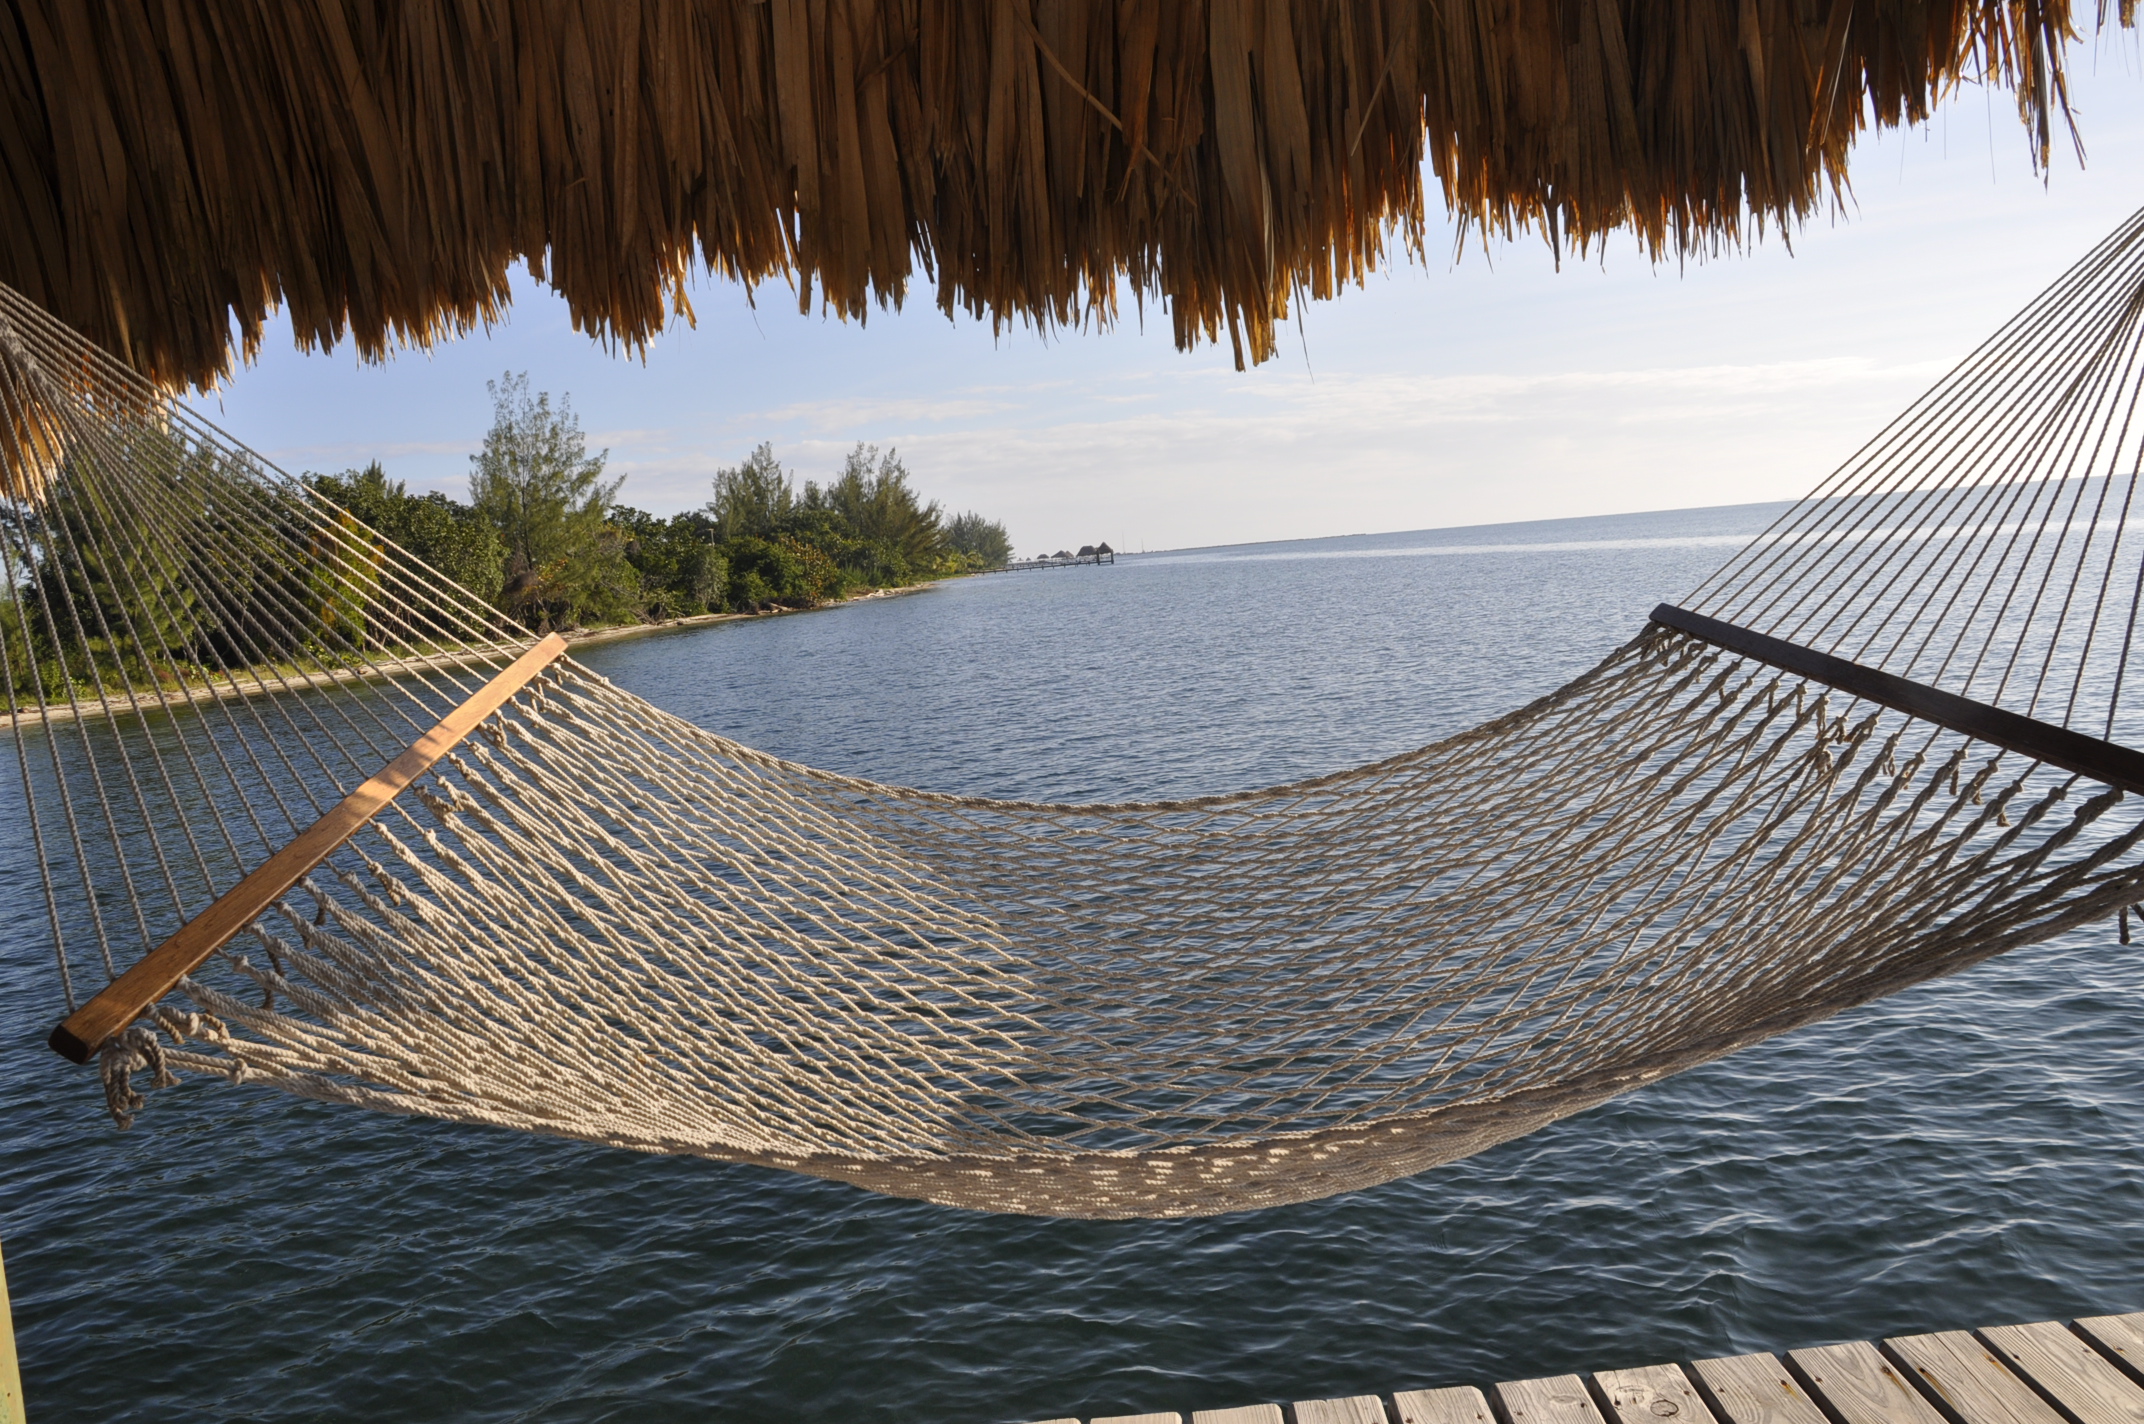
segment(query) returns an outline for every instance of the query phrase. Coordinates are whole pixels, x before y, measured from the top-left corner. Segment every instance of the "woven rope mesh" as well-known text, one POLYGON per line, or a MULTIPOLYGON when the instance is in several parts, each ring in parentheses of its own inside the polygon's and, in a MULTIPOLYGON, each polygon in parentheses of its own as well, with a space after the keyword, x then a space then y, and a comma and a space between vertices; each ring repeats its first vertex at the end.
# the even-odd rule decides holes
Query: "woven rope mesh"
MULTIPOLYGON (((1467 733, 1376 765, 1257 792, 1151 804, 1045 805, 934 795, 788 764, 689 725, 561 658, 103 1053, 104 1082, 122 1120, 141 1107, 138 1074, 211 1073, 345 1104, 777 1167, 969 1208, 1089 1217, 1197 1215, 1304 1200, 1425 1170, 1781 1031, 2113 912, 2144 894, 2133 797, 1650 624, 1632 609, 1633 639, 1564 689, 1467 733)), ((60 992, 71 1008, 154 947, 504 668, 535 639, 163 398, 12 293, 0 293, 0 429, 9 602, 0 611, 16 756, 46 877, 60 992)), ((2144 217, 2129 222, 1683 604, 1699 612, 2085 733, 2135 742, 2124 699, 2144 565, 2131 524, 2139 464, 2144 217)))

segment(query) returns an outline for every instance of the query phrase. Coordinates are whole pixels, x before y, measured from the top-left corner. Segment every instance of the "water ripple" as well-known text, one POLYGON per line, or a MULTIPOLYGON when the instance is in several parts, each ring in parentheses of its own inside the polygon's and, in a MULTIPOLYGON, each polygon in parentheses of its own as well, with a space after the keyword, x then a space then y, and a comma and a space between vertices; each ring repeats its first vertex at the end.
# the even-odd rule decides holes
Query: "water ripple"
MULTIPOLYGON (((196 1082, 158 1095, 133 1133, 110 1132, 88 1080, 41 1047, 54 1007, 26 830, 12 812, 0 848, 8 920, 0 1212, 30 1404, 38 1420, 590 1420, 670 1418, 988 1421, 1203 1407, 1499 1378, 2144 1306, 2144 955, 2099 926, 1845 1015, 1424 1176, 1327 1202, 1201 1222, 1085 1224, 969 1215, 763 1171, 381 1117, 196 1082)), ((1197 557, 968 581, 911 598, 607 645, 586 660, 676 712, 786 756, 937 789, 1068 799, 1219 791, 1332 770, 1446 735, 1555 686, 1634 633, 1646 609, 1689 588, 1769 511, 1728 510, 1440 534, 1433 543, 1499 545, 1472 558, 1197 557)))

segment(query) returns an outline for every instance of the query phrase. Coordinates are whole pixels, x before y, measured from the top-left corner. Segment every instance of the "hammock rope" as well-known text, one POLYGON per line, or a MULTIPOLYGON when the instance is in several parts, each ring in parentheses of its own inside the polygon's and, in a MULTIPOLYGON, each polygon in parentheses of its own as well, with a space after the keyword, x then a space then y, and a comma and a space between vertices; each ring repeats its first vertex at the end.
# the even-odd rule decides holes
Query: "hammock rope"
POLYGON ((1199 1215, 1306 1200, 1426 1170, 1780 1032, 2120 911, 2144 895, 2138 720, 2124 705, 2144 588, 2144 542, 2129 531, 2144 448, 2144 213, 2122 227, 1695 591, 1570 685, 1478 728, 1380 763, 1265 790, 1160 802, 1058 805, 946 795, 864 781, 773 758, 666 714, 560 654, 171 401, 14 293, 0 289, 0 661, 67 1019, 54 1045, 99 1067, 111 1112, 125 1126, 150 1084, 197 1072, 360 1107, 774 1167, 966 1208, 1102 1218, 1199 1215))

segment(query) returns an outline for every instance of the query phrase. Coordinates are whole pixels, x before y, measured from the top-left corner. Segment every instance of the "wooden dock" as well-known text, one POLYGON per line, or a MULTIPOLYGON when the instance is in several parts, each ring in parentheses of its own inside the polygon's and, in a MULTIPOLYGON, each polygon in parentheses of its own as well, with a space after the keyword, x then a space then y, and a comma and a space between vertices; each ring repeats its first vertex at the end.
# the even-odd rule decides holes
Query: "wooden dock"
POLYGON ((1064 553, 1036 558, 1008 561, 1000 571, 1010 572, 1090 566, 1112 565, 1115 561, 1115 553, 1106 543, 1098 547, 1085 547, 1078 554, 1064 553))
MULTIPOLYGON (((1879 1342, 1857 1341, 1789 1351, 1784 1358, 1765 1353, 1503 1383, 1486 1390, 1462 1386, 1280 1404, 1265 1403, 1194 1412, 1190 1424, 2144 1424, 2144 1313, 1900 1336, 1879 1342)), ((1182 1415, 1173 1412, 1092 1418, 1086 1424, 1183 1424, 1182 1415)), ((1070 1417, 1047 1424, 1082 1424, 1070 1417)))

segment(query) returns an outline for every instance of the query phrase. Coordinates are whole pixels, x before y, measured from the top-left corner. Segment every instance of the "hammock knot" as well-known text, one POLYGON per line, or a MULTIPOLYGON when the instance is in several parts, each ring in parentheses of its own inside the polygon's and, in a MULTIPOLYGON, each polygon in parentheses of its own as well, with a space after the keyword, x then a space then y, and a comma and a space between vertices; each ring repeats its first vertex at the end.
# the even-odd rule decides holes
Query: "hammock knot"
POLYGON ((115 1035, 99 1051, 99 1069, 108 1109, 117 1127, 123 1130, 131 1127, 145 1100, 133 1083, 133 1074, 146 1069, 151 1073, 151 1087, 158 1088, 175 1086, 179 1080, 166 1060, 162 1045, 149 1025, 135 1024, 115 1035))
POLYGON ((461 814, 482 817, 483 809, 480 803, 466 794, 442 785, 437 791, 421 785, 415 788, 418 798, 426 808, 441 816, 461 814))
POLYGON ((210 1042, 221 1041, 226 1035, 226 1026, 212 1015, 191 1011, 182 1012, 160 1005, 152 1008, 149 1012, 155 1021, 173 1040, 175 1044, 183 1046, 193 1037, 210 1042))
MULTIPOLYGON (((388 865, 367 854, 362 860, 366 871, 380 888, 386 903, 402 906, 409 901, 410 896, 388 865)), ((364 896, 365 892, 355 876, 346 871, 338 871, 338 878, 355 893, 364 896)))

